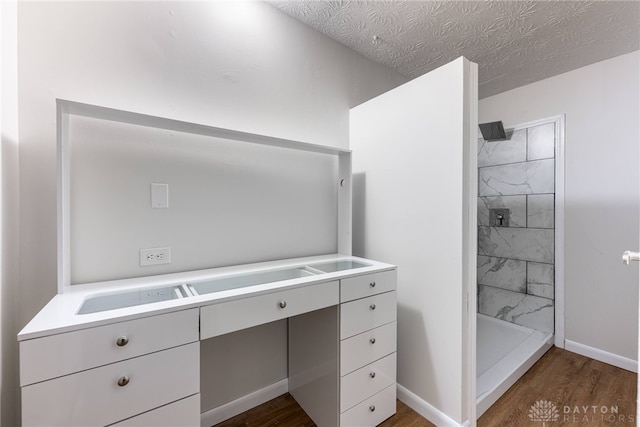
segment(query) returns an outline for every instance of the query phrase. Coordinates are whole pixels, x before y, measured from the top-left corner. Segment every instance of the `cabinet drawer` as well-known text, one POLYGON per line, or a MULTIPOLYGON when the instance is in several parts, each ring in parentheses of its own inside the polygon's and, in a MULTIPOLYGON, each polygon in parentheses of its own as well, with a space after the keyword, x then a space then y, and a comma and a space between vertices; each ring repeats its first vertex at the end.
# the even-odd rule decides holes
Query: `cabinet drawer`
POLYGON ((338 304, 339 292, 339 281, 334 281, 246 298, 221 303, 202 307, 200 317, 201 339, 205 339, 258 325, 338 304))
POLYGON ((375 361, 396 351, 396 322, 392 322, 370 331, 365 332, 342 341, 340 351, 340 367, 341 377, 375 361))
POLYGON ((188 396, 199 393, 199 342, 186 345, 158 352, 24 387, 22 388, 23 426, 84 426, 107 425, 142 413, 188 396), (125 376, 129 378, 128 383, 121 386, 117 383, 125 376))
POLYGON ((341 304, 340 309, 341 316, 340 329, 340 335, 341 339, 345 339, 349 337, 396 320, 397 314, 396 292, 393 291, 341 304))
POLYGON ((341 280, 340 295, 340 301, 344 302, 394 290, 396 289, 396 269, 372 274, 353 277, 341 280))
POLYGON ((84 370, 177 346, 198 341, 198 308, 176 312, 69 332, 20 342, 20 379, 23 386, 84 370), (126 337, 126 344, 118 345, 119 337, 126 337))
POLYGON ((147 427, 151 426, 156 427, 200 427, 200 394, 197 394, 181 400, 161 407, 142 414, 112 425, 111 427, 147 427))
POLYGON ((340 392, 341 412, 344 412, 359 403, 388 387, 396 382, 396 352, 355 371, 341 378, 340 392))
POLYGON ((340 427, 363 427, 376 426, 396 413, 396 385, 394 384, 362 402, 344 413, 340 417, 340 427))

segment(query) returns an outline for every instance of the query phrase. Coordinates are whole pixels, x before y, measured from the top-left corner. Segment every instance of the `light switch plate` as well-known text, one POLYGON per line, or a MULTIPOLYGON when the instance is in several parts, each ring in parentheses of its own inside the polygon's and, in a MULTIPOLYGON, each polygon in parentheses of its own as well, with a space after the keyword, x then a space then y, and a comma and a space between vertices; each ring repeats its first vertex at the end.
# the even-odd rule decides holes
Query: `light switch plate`
POLYGON ((151 208, 169 208, 169 188, 168 184, 162 183, 151 183, 151 208))

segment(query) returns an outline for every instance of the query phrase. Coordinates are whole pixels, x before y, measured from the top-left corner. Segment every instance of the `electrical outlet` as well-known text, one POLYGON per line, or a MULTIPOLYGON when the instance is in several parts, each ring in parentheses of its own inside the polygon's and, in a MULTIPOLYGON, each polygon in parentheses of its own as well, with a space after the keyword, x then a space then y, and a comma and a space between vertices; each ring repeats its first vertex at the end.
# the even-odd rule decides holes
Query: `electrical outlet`
POLYGON ((171 247, 164 247, 162 248, 154 248, 140 249, 140 267, 147 266, 171 263, 171 247))

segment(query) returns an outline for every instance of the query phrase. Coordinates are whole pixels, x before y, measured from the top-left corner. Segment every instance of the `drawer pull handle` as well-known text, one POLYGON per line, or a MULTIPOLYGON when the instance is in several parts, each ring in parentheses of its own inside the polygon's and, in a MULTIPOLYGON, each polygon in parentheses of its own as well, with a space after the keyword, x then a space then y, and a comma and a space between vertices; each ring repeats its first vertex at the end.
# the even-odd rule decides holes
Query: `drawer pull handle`
POLYGON ((122 336, 118 338, 117 338, 116 342, 117 346, 122 347, 127 345, 129 341, 129 340, 126 336, 122 336))
POLYGON ((375 304, 371 304, 370 306, 370 310, 374 310, 376 309, 376 305, 375 304))
POLYGON ((129 382, 130 380, 128 376, 124 376, 120 378, 119 378, 117 382, 118 386, 122 387, 126 386, 129 382))
POLYGON ((282 309, 286 308, 287 304, 286 301, 280 301, 279 303, 279 307, 282 309))
POLYGON ((371 372, 369 375, 371 379, 375 378, 376 374, 375 372, 371 372))
POLYGON ((369 340, 371 344, 375 344, 376 340, 375 338, 370 338, 370 340, 369 340))
POLYGON ((369 407, 370 412, 374 412, 376 408, 374 407, 376 406, 372 405, 369 407))
POLYGON ((375 281, 371 281, 373 282, 370 282, 370 287, 373 288, 376 286, 376 282, 375 281))

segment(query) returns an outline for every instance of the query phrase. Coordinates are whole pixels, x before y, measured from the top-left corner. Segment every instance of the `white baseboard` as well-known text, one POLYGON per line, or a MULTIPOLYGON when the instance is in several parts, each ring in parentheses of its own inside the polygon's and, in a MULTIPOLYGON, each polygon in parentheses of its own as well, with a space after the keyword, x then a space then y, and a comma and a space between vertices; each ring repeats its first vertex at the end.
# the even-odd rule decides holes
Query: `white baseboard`
POLYGON ((227 403, 212 409, 201 414, 201 427, 209 427, 242 413, 252 408, 288 392, 288 379, 285 379, 227 403))
POLYGON ((397 383, 397 398, 432 423, 439 427, 458 427, 468 425, 468 420, 461 424, 452 419, 444 413, 439 410, 401 385, 397 383))
POLYGON ((569 340, 565 340, 565 350, 573 352, 599 361, 636 373, 638 372, 638 361, 612 353, 569 340))

